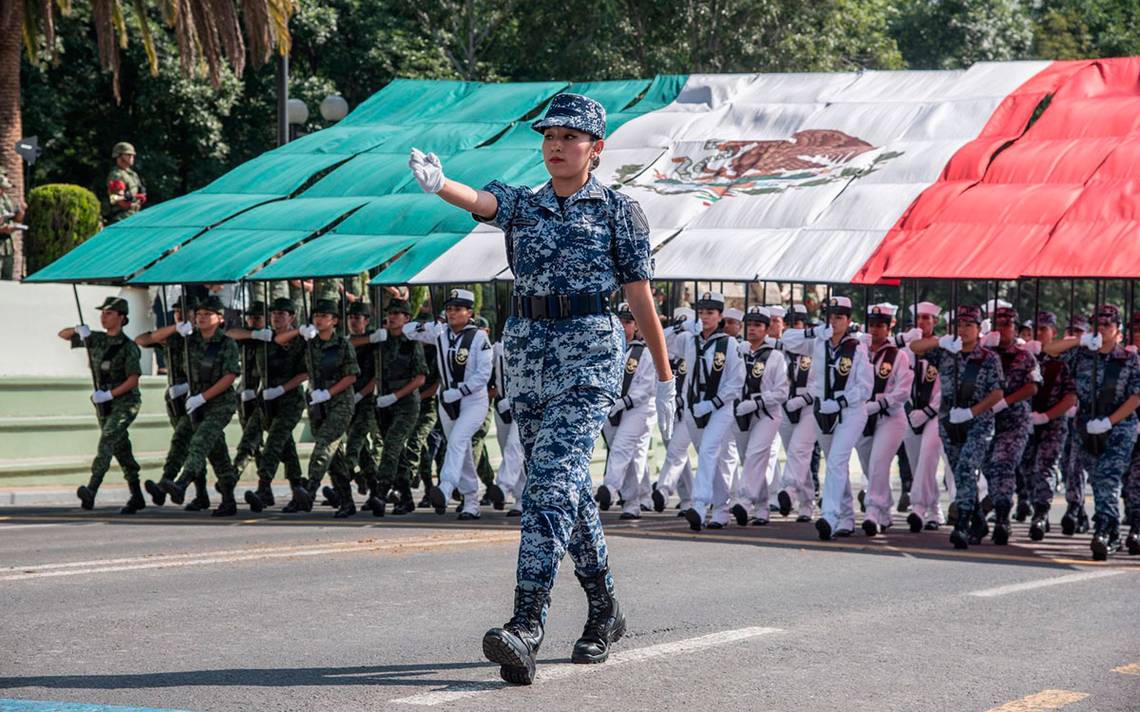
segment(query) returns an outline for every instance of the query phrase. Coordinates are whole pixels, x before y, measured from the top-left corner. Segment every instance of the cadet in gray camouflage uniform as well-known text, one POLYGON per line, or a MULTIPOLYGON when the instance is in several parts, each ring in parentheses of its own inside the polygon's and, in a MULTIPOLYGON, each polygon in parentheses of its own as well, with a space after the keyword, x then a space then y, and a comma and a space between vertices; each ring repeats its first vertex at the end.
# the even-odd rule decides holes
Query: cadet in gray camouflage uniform
POLYGON ((589 473, 591 454, 608 412, 620 391, 624 332, 607 307, 611 295, 621 286, 658 369, 657 411, 663 438, 672 437, 675 391, 664 340, 648 281, 652 276, 648 223, 636 202, 600 184, 591 174, 605 141, 605 110, 598 102, 580 95, 562 94, 553 98, 545 117, 532 126, 542 134, 543 158, 552 179, 538 191, 492 182, 480 191, 445 178, 439 159, 413 149, 410 166, 420 187, 504 230, 508 260, 515 276, 512 312, 504 333, 511 409, 523 444, 528 479, 524 495, 514 614, 506 626, 489 630, 483 640, 484 655, 500 665, 502 679, 517 684, 531 684, 558 563, 569 551, 590 605, 582 637, 575 644, 571 659, 577 663, 604 662, 611 644, 623 635, 626 622, 613 593, 613 582, 589 473))

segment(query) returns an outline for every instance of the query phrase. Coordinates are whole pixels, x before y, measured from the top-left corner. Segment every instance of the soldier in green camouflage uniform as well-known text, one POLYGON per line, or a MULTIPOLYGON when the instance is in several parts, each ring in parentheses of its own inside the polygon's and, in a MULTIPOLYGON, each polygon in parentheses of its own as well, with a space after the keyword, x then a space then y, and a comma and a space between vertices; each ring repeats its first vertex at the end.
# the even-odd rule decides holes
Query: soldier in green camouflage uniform
POLYGON ((257 363, 257 353, 264 342, 249 337, 251 332, 266 330, 266 306, 263 301, 253 300, 245 310, 246 329, 230 329, 225 333, 238 343, 241 362, 241 386, 239 392, 238 418, 243 432, 235 452, 233 463, 239 481, 251 458, 260 467, 264 426, 258 391, 261 378, 257 363))
POLYGON ((351 489, 350 474, 344 454, 344 441, 353 413, 353 386, 360 371, 353 348, 346 338, 335 332, 339 320, 337 304, 330 300, 320 300, 313 304, 313 323, 274 337, 278 344, 287 345, 299 335, 307 341, 305 355, 310 385, 309 402, 309 416, 316 440, 310 457, 307 483, 305 488, 295 487, 292 492, 303 510, 311 511, 315 494, 325 473, 329 472, 339 500, 336 518, 352 516, 356 511, 351 489))
POLYGON ((121 513, 131 514, 146 507, 139 481, 140 466, 133 454, 128 429, 137 416, 141 405, 141 396, 138 388, 141 353, 137 345, 122 333, 122 328, 129 322, 127 301, 109 296, 100 307, 103 332, 93 332, 85 325, 60 330, 59 337, 70 342, 72 348, 86 348, 97 386, 91 397, 96 409, 101 432, 88 484, 77 489, 82 509, 91 510, 98 490, 110 465, 112 457, 119 462, 132 495, 121 513))
POLYGON ((116 164, 107 176, 107 196, 109 207, 107 223, 111 224, 121 221, 139 212, 147 200, 146 189, 140 177, 133 169, 135 158, 135 149, 130 143, 120 142, 115 145, 111 154, 116 164))
POLYGON ((429 436, 438 425, 438 410, 437 395, 440 383, 435 346, 430 344, 421 344, 428 369, 424 383, 419 389, 419 414, 400 459, 397 477, 406 476, 413 488, 418 482, 423 484, 425 492, 424 497, 417 507, 431 507, 427 494, 433 485, 432 474, 433 459, 427 445, 429 436))
MULTIPOLYGON (((294 340, 283 346, 274 341, 274 337, 294 329, 295 304, 286 297, 278 297, 272 301, 270 316, 272 328, 237 333, 259 343, 255 351, 258 372, 262 377, 260 403, 265 432, 265 438, 258 466, 258 486, 256 491, 245 491, 244 499, 254 513, 276 504, 271 485, 279 463, 284 463, 286 478, 292 489, 303 488, 303 475, 294 438, 294 431, 306 409, 302 385, 309 377, 304 363, 304 341, 294 340)), ((300 503, 295 498, 282 509, 285 514, 300 511, 300 503)))
MULTIPOLYGON (((377 471, 375 452, 379 450, 380 437, 375 408, 377 345, 370 340, 368 330, 371 314, 371 306, 363 301, 355 301, 348 307, 349 339, 354 348, 360 372, 353 386, 353 417, 348 429, 345 446, 345 460, 361 495, 375 492, 377 471)), ((332 488, 324 487, 323 492, 330 502, 339 507, 339 496, 332 488)), ((373 510, 373 498, 369 497, 362 508, 367 511, 373 510)), ((384 516, 384 510, 382 506, 378 511, 374 511, 375 516, 384 516)))
MULTIPOLYGON (((180 331, 186 338, 187 366, 190 388, 186 409, 194 430, 181 473, 176 481, 162 480, 159 485, 176 505, 183 502, 186 490, 196 474, 203 472, 208 458, 217 480, 216 486, 223 500, 212 516, 231 516, 236 513, 235 489, 237 478, 225 440, 224 429, 232 419, 237 407, 237 396, 232 388, 240 371, 237 343, 221 331, 224 307, 219 297, 211 295, 198 304, 195 314, 197 329, 190 334, 180 331)), ((184 321, 179 328, 188 326, 184 321)))
POLYGON ((18 204, 11 194, 13 185, 4 172, 0 169, 0 280, 12 280, 14 275, 14 260, 15 256, 14 241, 14 236, 20 229, 24 215, 24 206, 18 204))
MULTIPOLYGON (((194 430, 185 410, 185 402, 189 394, 189 387, 185 367, 185 339, 178 331, 178 325, 183 323, 184 313, 192 324, 194 317, 194 299, 183 296, 174 306, 174 323, 140 335, 134 340, 139 347, 162 348, 168 368, 167 373, 168 386, 164 396, 168 416, 173 430, 163 467, 162 479, 175 480, 185 461, 194 430)), ((184 507, 188 511, 200 511, 211 507, 205 483, 205 470, 194 476, 196 497, 184 507)), ((144 487, 155 505, 162 506, 166 499, 166 493, 154 480, 145 480, 144 487)), ((183 329, 191 328, 188 323, 183 329)))

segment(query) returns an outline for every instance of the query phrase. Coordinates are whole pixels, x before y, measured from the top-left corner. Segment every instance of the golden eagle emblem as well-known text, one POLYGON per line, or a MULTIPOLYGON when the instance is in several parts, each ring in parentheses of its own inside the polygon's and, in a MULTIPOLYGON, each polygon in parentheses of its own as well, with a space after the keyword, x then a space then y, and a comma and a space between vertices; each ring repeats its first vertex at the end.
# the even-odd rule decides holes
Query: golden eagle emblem
POLYGON ((636 371, 639 362, 638 359, 633 358, 629 358, 626 363, 625 369, 626 373, 632 374, 636 371))
POLYGON ((878 376, 883 379, 885 379, 889 377, 893 368, 893 364, 887 361, 883 361, 879 366, 878 371, 878 376))
POLYGON ((714 371, 719 371, 723 370, 726 361, 726 357, 724 353, 718 352, 714 354, 712 367, 714 371))
POLYGON ((765 370, 765 362, 757 360, 754 364, 751 370, 751 374, 754 379, 758 379, 762 378, 765 370))
POLYGON ((935 365, 929 364, 925 370, 924 377, 925 382, 932 382, 938 378, 939 374, 938 370, 935 365))
POLYGON ((842 376, 846 377, 851 371, 853 364, 852 359, 848 357, 843 357, 838 361, 837 368, 837 372, 842 376))
POLYGON ((464 348, 456 351, 455 356, 455 362, 460 365, 464 364, 468 361, 469 355, 469 350, 464 348))
POLYGON ((687 362, 683 360, 678 364, 677 370, 677 374, 684 376, 687 372, 687 362))
POLYGON ((812 357, 808 356, 804 356, 799 358, 799 369, 803 371, 809 371, 812 364, 812 357))

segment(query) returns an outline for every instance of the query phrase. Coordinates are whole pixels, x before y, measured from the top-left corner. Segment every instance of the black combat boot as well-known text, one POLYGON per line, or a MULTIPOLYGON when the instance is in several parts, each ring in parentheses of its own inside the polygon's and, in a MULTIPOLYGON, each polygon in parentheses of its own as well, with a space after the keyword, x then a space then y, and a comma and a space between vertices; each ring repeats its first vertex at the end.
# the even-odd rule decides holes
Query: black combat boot
POLYGON ((101 483, 101 479, 92 476, 87 485, 82 485, 78 487, 76 493, 81 503, 82 510, 92 510, 93 508, 96 495, 101 483))
MULTIPOLYGON (((209 510, 211 505, 209 497, 206 479, 205 475, 194 479, 195 498, 184 507, 184 511, 205 511, 209 510)), ((215 482, 215 489, 221 493, 222 482, 215 482)))
POLYGON ((334 515, 334 518, 346 518, 355 515, 357 511, 353 497, 352 486, 352 482, 346 477, 335 477, 333 481, 336 488, 336 493, 339 497, 339 502, 337 510, 334 515))
POLYGON ((613 500, 613 496, 609 488, 604 484, 599 486, 595 495, 595 500, 598 504, 599 509, 603 511, 608 511, 612 505, 613 500))
POLYGON ((370 490, 369 479, 362 473, 355 476, 353 480, 356 485, 357 493, 362 496, 369 494, 370 490))
POLYGON ((167 479, 160 480, 158 485, 169 497, 172 503, 178 505, 182 505, 185 499, 185 494, 190 482, 190 478, 183 476, 176 481, 172 481, 167 479))
POLYGON ((272 490, 271 480, 263 476, 259 476, 258 486, 256 491, 247 490, 244 494, 244 498, 249 507, 252 512, 260 512, 265 508, 275 505, 275 499, 272 490))
POLYGON ((437 486, 433 486, 429 489, 428 496, 429 502, 437 515, 442 515, 446 513, 446 499, 441 488, 437 486))
POLYGON ((1130 555, 1140 555, 1140 511, 1132 511, 1130 517, 1130 529, 1125 542, 1127 548, 1130 555))
POLYGON ((785 491, 781 490, 777 495, 779 512, 782 517, 788 517, 792 509, 792 501, 789 494, 785 491))
POLYGON ((1007 502, 1003 502, 996 505, 994 510, 995 514, 995 523, 993 531, 992 541, 996 545, 1003 546, 1008 544, 1010 533, 1010 517, 1011 503, 1007 502))
POLYGON ((1040 541, 1044 539, 1046 533, 1049 529, 1048 516, 1050 508, 1049 504, 1035 504, 1029 531, 1030 538, 1034 541, 1040 541))
POLYGON ((128 486, 130 491, 130 497, 127 503, 120 511, 121 514, 132 514, 146 507, 146 502, 138 479, 128 482, 128 486))
POLYGON ((574 644, 571 658, 573 663, 590 664, 605 662, 608 658, 610 645, 617 642, 624 635, 626 628, 625 617, 613 592, 612 582, 607 582, 609 575, 608 569, 586 578, 575 573, 586 594, 588 605, 588 617, 581 636, 574 644))
POLYGON ((949 539, 955 549, 967 549, 970 542, 969 533, 969 524, 972 517, 970 512, 966 512, 959 509, 957 513, 958 515, 954 523, 954 528, 951 533, 949 539))
POLYGON ((1066 536, 1071 536, 1076 533, 1081 507, 1079 503, 1069 502, 1066 511, 1062 517, 1061 522, 1062 533, 1066 536))
POLYGON ((146 480, 143 487, 150 496, 152 501, 155 506, 164 506, 167 494, 159 487, 157 483, 152 480, 146 480))
POLYGON ((361 508, 363 511, 371 511, 375 517, 381 517, 385 516, 387 508, 389 489, 388 485, 381 485, 378 480, 374 479, 370 481, 369 497, 361 508))
POLYGON ((1098 515, 1094 518, 1096 523, 1090 546, 1094 561, 1105 561, 1109 556, 1120 549, 1118 523, 1103 516, 1098 515))
POLYGON ((1020 522, 1025 522, 1029 517, 1032 511, 1032 509, 1029 503, 1019 497, 1013 520, 1020 522))
POLYGON ((904 490, 900 495, 900 497, 897 506, 897 512, 904 513, 909 510, 911 503, 910 493, 904 490))
POLYGON ((504 509, 505 503, 505 494, 501 487, 493 483, 486 487, 486 495, 493 509, 500 511, 504 509))
POLYGON ((220 504, 211 514, 212 517, 217 517, 234 516, 237 512, 237 507, 234 494, 237 482, 233 480, 218 481, 218 487, 221 491, 222 500, 220 504))
POLYGON ((659 513, 665 511, 667 500, 663 492, 659 491, 656 483, 654 483, 652 489, 651 496, 653 503, 653 510, 659 513))
POLYGON ((416 505, 411 487, 407 484, 402 484, 398 486, 400 497, 399 502, 392 508, 392 515, 405 515, 415 512, 416 505))
POLYGON ((282 513, 296 513, 301 511, 301 502, 298 498, 298 491, 305 492, 305 488, 300 480, 290 481, 290 487, 292 494, 291 500, 282 507, 282 513))
POLYGON ((492 628, 483 636, 483 653, 488 660, 500 664, 500 675, 505 682, 521 685, 529 685, 534 681, 537 655, 543 639, 546 611, 550 601, 550 591, 543 589, 525 589, 516 586, 513 617, 501 628, 492 628))
POLYGON ((975 545, 980 544, 983 539, 988 535, 990 530, 985 518, 987 514, 980 509, 975 509, 971 514, 968 520, 969 526, 969 535, 968 540, 970 544, 975 545))
POLYGON ((1078 508, 1077 517, 1076 533, 1081 534, 1090 532, 1090 521, 1082 503, 1078 508))
POLYGON ((294 485, 293 490, 293 500, 296 504, 296 508, 292 511, 312 512, 314 497, 307 486, 294 485))
MULTIPOLYGON (((339 508, 341 504, 342 498, 339 488, 335 488, 331 486, 325 486, 320 490, 325 499, 323 503, 335 509, 339 508)), ((350 499, 351 497, 351 487, 349 491, 350 499)))

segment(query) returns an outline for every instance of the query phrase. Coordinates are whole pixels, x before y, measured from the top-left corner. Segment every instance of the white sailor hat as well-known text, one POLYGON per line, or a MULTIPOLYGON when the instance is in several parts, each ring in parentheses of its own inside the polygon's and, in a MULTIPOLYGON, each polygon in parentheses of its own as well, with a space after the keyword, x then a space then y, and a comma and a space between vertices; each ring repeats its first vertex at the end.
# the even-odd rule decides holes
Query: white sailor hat
POLYGON ((852 315, 852 302, 848 297, 840 296, 833 296, 827 303, 827 310, 829 314, 836 314, 850 316, 852 315))
POLYGON ((762 323, 766 325, 770 325, 771 309, 763 306, 752 306, 744 316, 744 322, 755 322, 762 323))
POLYGON ((696 303, 696 309, 712 309, 724 312, 725 301, 723 294, 713 291, 707 291, 701 293, 696 303))
POLYGON ((767 306, 769 307, 762 307, 767 310, 769 317, 774 318, 782 318, 786 315, 786 310, 780 306, 767 306))
POLYGON ((867 324, 878 323, 884 323, 889 325, 893 319, 897 311, 897 307, 889 303, 880 303, 869 307, 867 315, 867 324))
POLYGON ((634 317, 628 303, 626 302, 619 302, 617 309, 617 316, 622 319, 633 319, 634 317))
POLYGON ((909 308, 913 315, 916 311, 916 305, 917 307, 917 315, 927 315, 937 318, 941 312, 940 306, 928 301, 923 301, 915 305, 911 304, 909 308))
POLYGON ((727 308, 724 313, 724 319, 733 319, 738 321, 742 321, 744 316, 744 312, 739 309, 735 308, 727 308))
POLYGON ((805 304, 799 303, 792 303, 790 307, 790 311, 794 314, 806 315, 809 312, 805 304))
POLYGON ((986 302, 982 307, 984 313, 988 316, 992 316, 996 310, 1000 308, 1010 307, 1013 305, 1009 302, 1004 300, 1000 299, 992 299, 986 302))
POLYGON ((447 300, 444 302, 444 306, 459 306, 471 308, 474 306, 474 295, 470 290, 456 288, 450 290, 447 300))
POLYGON ((695 312, 691 307, 679 306, 673 310, 672 316, 674 320, 680 319, 685 320, 693 320, 695 317, 695 312))

